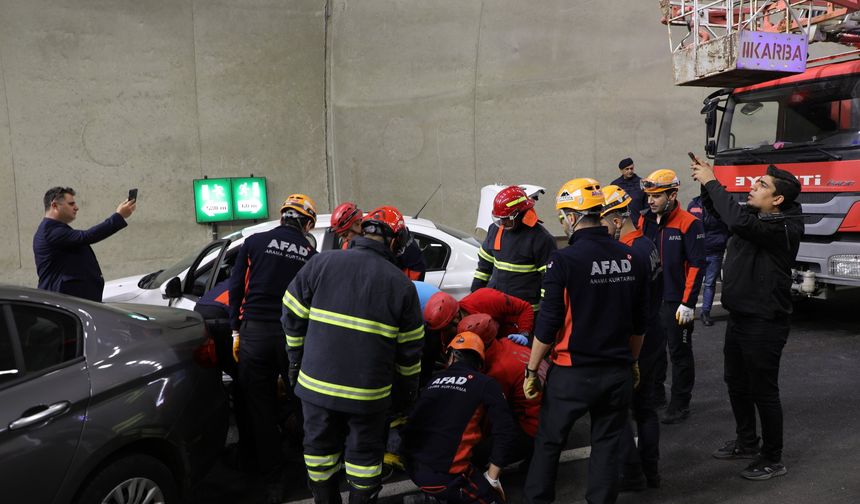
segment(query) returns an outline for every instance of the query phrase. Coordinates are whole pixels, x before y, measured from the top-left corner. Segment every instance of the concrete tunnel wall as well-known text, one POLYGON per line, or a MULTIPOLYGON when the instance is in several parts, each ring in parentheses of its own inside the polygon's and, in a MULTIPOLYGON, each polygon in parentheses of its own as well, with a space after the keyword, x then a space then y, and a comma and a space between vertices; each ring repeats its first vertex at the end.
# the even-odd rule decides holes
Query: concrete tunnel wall
MULTIPOLYGON (((618 175, 617 161, 632 156, 641 176, 656 168, 673 167, 682 171, 684 204, 695 191, 686 177, 687 150, 702 151, 703 124, 698 112, 707 90, 674 88, 666 33, 655 2, 440 0, 432 3, 409 0, 233 0, 76 1, 59 4, 45 0, 0 0, 0 178, 0 209, 6 217, 0 221, 0 268, 5 282, 35 286, 32 235, 43 215, 41 199, 48 186, 74 186, 81 209, 73 227, 86 228, 108 217, 130 187, 140 187, 140 206, 124 231, 95 246, 106 279, 160 269, 201 247, 211 236, 208 227, 194 222, 191 180, 204 176, 267 176, 271 217, 287 193, 303 191, 315 198, 321 213, 349 198, 367 209, 386 202, 414 214, 440 182, 443 186, 421 215, 470 232, 474 227, 480 186, 491 183, 531 183, 546 186, 548 194, 537 207, 552 233, 561 234, 551 199, 562 182, 577 176, 590 176, 607 183, 618 175)), ((219 226, 219 234, 248 225, 219 226)))

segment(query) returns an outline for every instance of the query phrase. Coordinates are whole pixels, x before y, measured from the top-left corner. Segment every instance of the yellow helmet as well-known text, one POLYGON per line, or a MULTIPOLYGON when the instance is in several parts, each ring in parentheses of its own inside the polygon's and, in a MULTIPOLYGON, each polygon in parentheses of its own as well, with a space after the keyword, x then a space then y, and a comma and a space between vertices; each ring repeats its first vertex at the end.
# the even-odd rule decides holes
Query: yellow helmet
POLYGON ((631 196, 622 189, 616 185, 608 185, 601 189, 603 193, 605 201, 601 215, 601 217, 605 216, 607 213, 618 210, 625 209, 630 204, 632 200, 631 196))
POLYGON ((660 169, 653 172, 647 177, 640 180, 640 185, 644 192, 650 194, 659 193, 674 189, 680 188, 680 181, 674 171, 669 169, 660 169))
POLYGON ((314 201, 305 194, 297 193, 288 196, 284 201, 280 209, 280 213, 282 214, 287 211, 292 210, 306 217, 310 218, 312 222, 315 225, 317 215, 314 201))
POLYGON ((604 202, 604 197, 598 181, 590 178, 578 178, 567 181, 560 189, 556 198, 556 208, 559 210, 567 209, 582 212, 603 206, 604 202))

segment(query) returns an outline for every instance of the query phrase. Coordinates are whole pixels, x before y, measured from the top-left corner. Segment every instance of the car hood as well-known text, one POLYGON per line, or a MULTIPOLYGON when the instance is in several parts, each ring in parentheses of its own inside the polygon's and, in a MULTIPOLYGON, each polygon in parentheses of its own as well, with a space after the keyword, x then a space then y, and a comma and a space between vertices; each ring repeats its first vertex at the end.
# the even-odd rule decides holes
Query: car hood
POLYGON ((143 291, 138 285, 139 281, 143 278, 144 275, 135 275, 105 282, 103 293, 103 302, 128 302, 133 300, 139 296, 143 291))

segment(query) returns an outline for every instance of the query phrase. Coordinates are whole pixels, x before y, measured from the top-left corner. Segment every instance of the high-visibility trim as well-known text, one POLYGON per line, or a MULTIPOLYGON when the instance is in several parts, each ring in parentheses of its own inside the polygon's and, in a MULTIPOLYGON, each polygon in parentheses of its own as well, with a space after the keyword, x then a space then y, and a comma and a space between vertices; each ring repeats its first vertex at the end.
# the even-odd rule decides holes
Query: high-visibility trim
POLYGON ((304 454, 304 460, 307 467, 315 467, 330 466, 338 463, 342 454, 342 452, 337 453, 328 455, 312 455, 304 454))
POLYGON ((540 296, 541 298, 545 297, 545 290, 546 289, 542 288, 540 290, 540 296))
POLYGON ((315 321, 364 332, 381 335, 383 337, 395 339, 398 337, 398 328, 393 326, 366 319, 355 317, 313 307, 310 310, 309 319, 315 321))
POLYGON ((327 382, 310 377, 300 370, 298 378, 298 383, 307 389, 324 395, 362 401, 371 401, 383 399, 391 394, 391 385, 375 389, 370 389, 350 387, 327 382))
POLYGON ((285 337, 287 346, 292 348, 296 347, 300 347, 304 345, 304 337, 299 337, 286 335, 285 337))
POLYGON ((363 478, 371 478, 379 476, 382 474, 382 464, 369 466, 364 466, 353 464, 349 462, 345 462, 346 471, 346 475, 363 478))
POLYGON ((488 281, 490 278, 490 274, 481 272, 479 271, 475 271, 474 275, 474 278, 484 281, 488 281))
POLYGON ((522 202, 527 200, 527 196, 521 196, 521 197, 515 200, 506 203, 506 207, 510 208, 511 207, 516 205, 522 202))
POLYGON ((479 257, 480 257, 487 261, 491 263, 495 263, 495 258, 484 250, 483 247, 479 247, 478 252, 479 257))
POLYGON ((424 328, 423 323, 422 325, 410 331, 406 332, 402 332, 398 333, 397 338, 397 343, 400 344, 409 342, 421 339, 424 337, 424 328))
POLYGON ((505 262, 497 259, 495 261, 495 266, 497 269, 519 273, 530 273, 539 271, 539 268, 534 264, 517 264, 505 262))
POLYGON ((415 364, 410 366, 406 366, 396 365, 396 370, 400 375, 405 376, 412 376, 421 372, 421 364, 420 360, 415 364))
POLYGON ((548 266, 544 265, 538 268, 537 267, 537 271, 541 273, 545 273, 547 267, 548 266))
POLYGON ((378 487, 379 486, 378 484, 366 485, 361 485, 351 480, 347 482, 353 487, 359 490, 366 490, 378 487))
POLYGON ((310 310, 306 307, 300 302, 288 291, 286 291, 282 300, 284 305, 288 307, 294 314, 300 318, 304 319, 308 319, 310 310))
POLYGON ((540 306, 539 302, 538 304, 532 304, 531 306, 534 312, 535 310, 535 312, 539 311, 540 306))
POLYGON ((307 470, 309 478, 313 481, 318 482, 324 481, 328 481, 329 479, 343 468, 343 464, 338 464, 330 469, 321 471, 315 471, 308 468, 307 470))

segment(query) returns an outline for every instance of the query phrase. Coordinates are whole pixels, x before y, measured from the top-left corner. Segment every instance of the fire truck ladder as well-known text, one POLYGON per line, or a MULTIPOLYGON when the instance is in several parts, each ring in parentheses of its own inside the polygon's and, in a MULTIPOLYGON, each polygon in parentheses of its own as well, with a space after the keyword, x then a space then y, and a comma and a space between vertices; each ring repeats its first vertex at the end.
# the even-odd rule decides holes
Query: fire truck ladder
MULTIPOLYGON (((817 41, 827 41, 860 47, 860 0, 660 0, 661 22, 667 26, 674 70, 675 85, 718 87, 735 87, 757 83, 804 71, 807 63, 807 44, 817 41)), ((860 52, 851 51, 821 59, 832 59, 860 52)))

